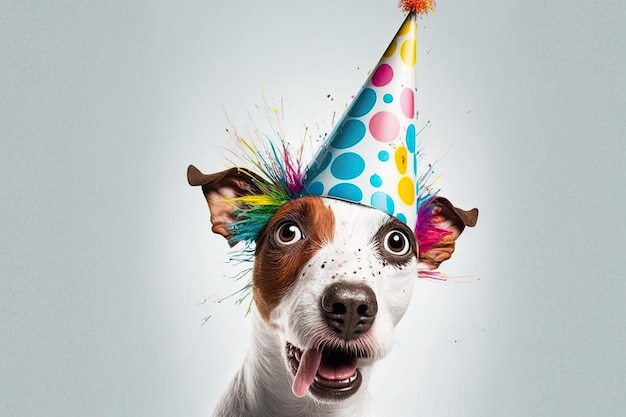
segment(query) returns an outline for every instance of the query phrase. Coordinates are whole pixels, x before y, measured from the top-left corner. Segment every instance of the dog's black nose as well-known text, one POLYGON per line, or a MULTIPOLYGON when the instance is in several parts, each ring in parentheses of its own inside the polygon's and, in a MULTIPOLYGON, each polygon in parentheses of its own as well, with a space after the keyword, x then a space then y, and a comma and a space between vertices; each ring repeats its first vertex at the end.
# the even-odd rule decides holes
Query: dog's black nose
POLYGON ((326 288, 321 299, 321 305, 324 316, 328 324, 342 339, 347 340, 355 339, 370 328, 374 321, 378 309, 376 297, 373 291, 369 286, 362 284, 343 283, 339 282, 326 288))

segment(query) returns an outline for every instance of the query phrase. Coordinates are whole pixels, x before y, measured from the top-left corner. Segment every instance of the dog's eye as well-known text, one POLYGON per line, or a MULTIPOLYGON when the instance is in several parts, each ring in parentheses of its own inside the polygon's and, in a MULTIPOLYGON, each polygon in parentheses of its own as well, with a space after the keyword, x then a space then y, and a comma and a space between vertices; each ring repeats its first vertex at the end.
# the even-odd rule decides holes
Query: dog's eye
POLYGON ((408 237, 402 232, 398 230, 392 230, 387 233, 384 239, 383 244, 384 249, 388 252, 394 255, 400 256, 405 255, 409 252, 410 248, 410 241, 408 237))
POLYGON ((294 244, 299 241, 303 238, 302 232, 296 223, 292 222, 285 222, 280 225, 276 230, 274 236, 276 241, 280 244, 285 246, 294 244))

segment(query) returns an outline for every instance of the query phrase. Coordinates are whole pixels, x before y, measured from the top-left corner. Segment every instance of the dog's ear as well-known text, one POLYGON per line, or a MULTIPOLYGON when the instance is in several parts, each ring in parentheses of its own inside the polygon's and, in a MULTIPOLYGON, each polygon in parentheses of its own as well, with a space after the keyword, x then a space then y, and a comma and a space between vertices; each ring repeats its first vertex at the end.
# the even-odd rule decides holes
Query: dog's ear
POLYGON ((433 201, 433 223, 436 228, 448 231, 448 234, 443 237, 439 242, 432 245, 424 252, 420 252, 419 261, 425 264, 431 269, 435 269, 444 261, 450 258, 455 248, 455 241, 467 226, 472 227, 476 225, 478 214, 478 209, 474 208, 468 211, 454 207, 450 201, 442 197, 436 197, 433 201))
POLYGON ((230 245, 234 245, 231 240, 231 235, 229 231, 229 225, 237 220, 235 213, 237 208, 236 204, 229 200, 246 195, 255 194, 259 194, 260 190, 256 184, 264 182, 259 176, 243 168, 233 168, 220 172, 212 174, 205 174, 191 164, 187 171, 187 175, 188 183, 192 186, 201 186, 204 195, 208 204, 212 226, 212 231, 223 236, 228 240, 230 245))

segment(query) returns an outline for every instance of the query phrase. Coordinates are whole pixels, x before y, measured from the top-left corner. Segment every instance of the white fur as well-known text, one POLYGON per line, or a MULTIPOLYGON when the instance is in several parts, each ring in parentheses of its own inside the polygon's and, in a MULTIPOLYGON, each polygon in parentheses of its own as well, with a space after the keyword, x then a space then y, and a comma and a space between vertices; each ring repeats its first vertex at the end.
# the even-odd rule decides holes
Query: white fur
POLYGON ((215 417, 251 416, 284 417, 333 417, 378 416, 381 412, 367 389, 372 365, 389 353, 393 345, 394 327, 403 316, 408 306, 417 272, 417 261, 415 257, 402 267, 384 263, 372 238, 389 217, 381 211, 332 199, 325 199, 335 216, 335 239, 325 244, 307 265, 303 265, 295 284, 269 316, 271 325, 265 324, 254 307, 251 316, 254 332, 251 345, 241 368, 223 396, 215 412, 215 417), (300 399, 292 393, 293 376, 289 368, 285 353, 285 346, 288 341, 301 348, 310 348, 321 339, 333 335, 320 315, 320 299, 323 291, 334 280, 367 284, 377 296, 378 313, 372 326, 361 338, 370 349, 370 357, 359 360, 358 368, 363 378, 363 383, 356 393, 343 401, 332 403, 321 403, 309 393, 300 399))

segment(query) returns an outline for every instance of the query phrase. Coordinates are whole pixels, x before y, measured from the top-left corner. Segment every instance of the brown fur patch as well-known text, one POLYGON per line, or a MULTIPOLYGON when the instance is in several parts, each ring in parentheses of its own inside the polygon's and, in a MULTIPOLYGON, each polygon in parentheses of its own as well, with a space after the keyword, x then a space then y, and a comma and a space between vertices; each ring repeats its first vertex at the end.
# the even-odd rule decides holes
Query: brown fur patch
POLYGON ((262 318, 268 323, 271 312, 280 302, 283 297, 293 286, 301 271, 324 243, 333 240, 335 220, 332 210, 318 197, 304 197, 287 203, 272 217, 265 230, 257 241, 252 281, 254 299, 262 318), (303 237, 297 242, 287 246, 281 245, 275 238, 276 231, 286 222, 293 222, 300 230, 303 237))

